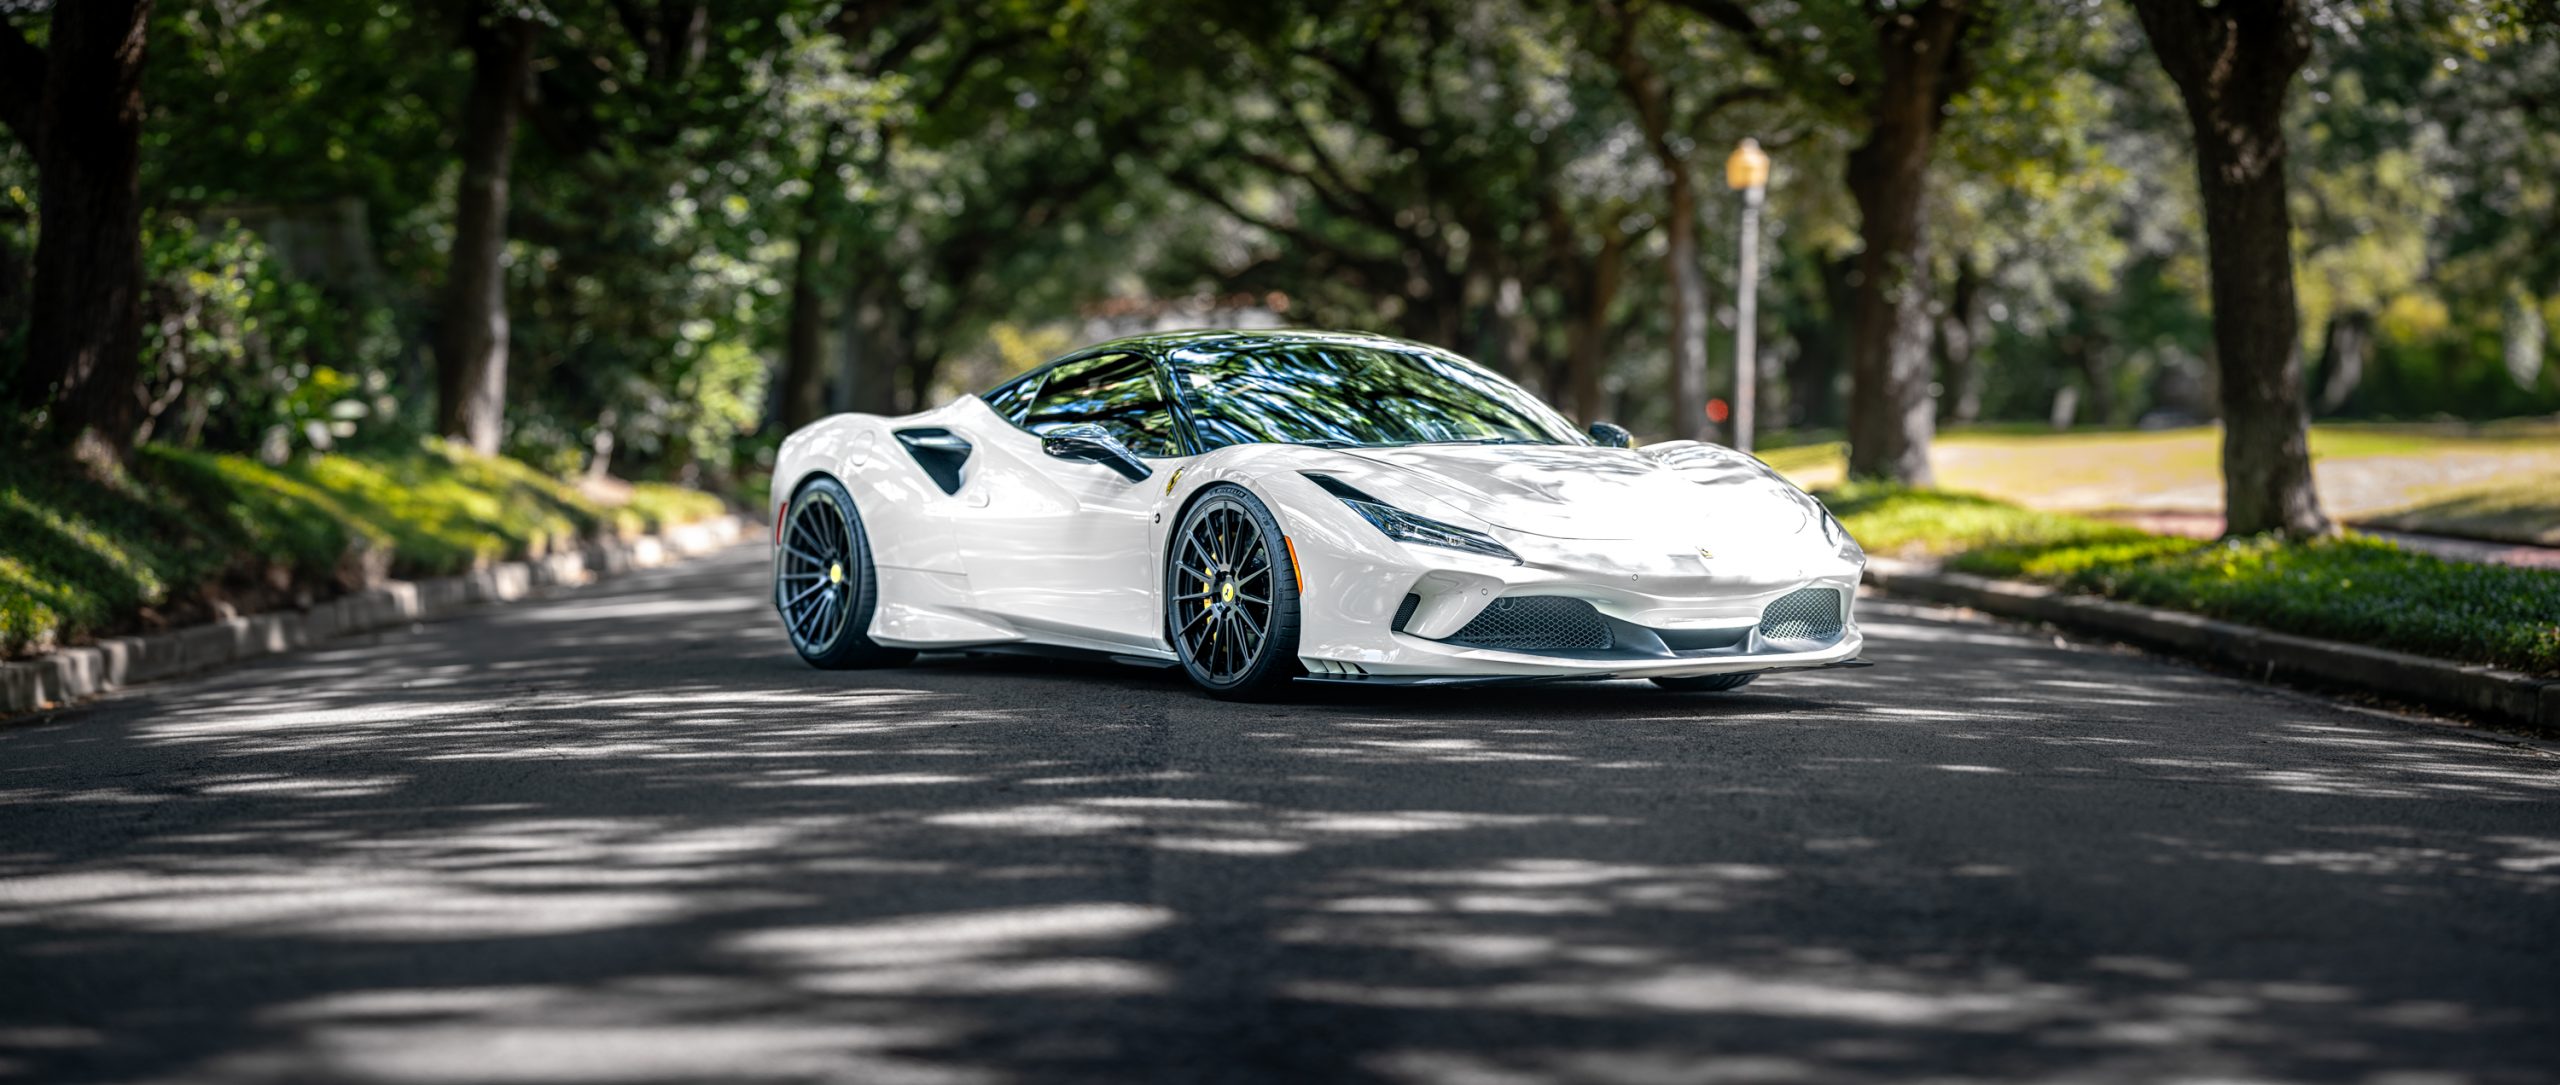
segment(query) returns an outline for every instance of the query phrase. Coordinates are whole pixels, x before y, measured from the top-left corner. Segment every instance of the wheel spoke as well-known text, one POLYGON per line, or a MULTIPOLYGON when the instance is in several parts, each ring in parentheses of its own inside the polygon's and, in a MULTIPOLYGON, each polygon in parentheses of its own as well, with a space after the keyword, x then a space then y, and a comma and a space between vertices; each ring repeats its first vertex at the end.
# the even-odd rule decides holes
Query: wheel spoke
POLYGON ((820 549, 824 549, 824 541, 817 536, 817 529, 812 522, 811 515, 804 510, 804 515, 793 518, 791 526, 790 536, 793 541, 804 541, 820 549))
POLYGON ((791 632, 804 640, 811 640, 811 632, 808 628, 822 612, 824 601, 823 597, 818 601, 812 603, 793 616, 790 625, 791 632))
POLYGON ((802 590, 797 594, 786 600, 783 606, 787 610, 813 594, 825 590, 828 585, 822 582, 802 590))

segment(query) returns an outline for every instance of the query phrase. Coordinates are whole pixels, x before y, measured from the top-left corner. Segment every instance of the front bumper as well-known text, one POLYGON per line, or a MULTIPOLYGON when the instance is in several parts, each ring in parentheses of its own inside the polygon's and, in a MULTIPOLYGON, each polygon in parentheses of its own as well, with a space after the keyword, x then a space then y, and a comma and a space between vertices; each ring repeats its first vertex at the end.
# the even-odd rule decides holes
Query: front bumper
POLYGON ((1300 655, 1311 679, 1389 684, 1454 684, 1438 680, 1545 680, 1698 676, 1826 667, 1855 661, 1864 641, 1853 619, 1860 564, 1796 536, 1719 543, 1716 553, 1666 540, 1567 540, 1497 530, 1495 536, 1521 558, 1520 562, 1391 541, 1348 513, 1339 518, 1292 509, 1281 518, 1302 573, 1300 655), (1606 650, 1508 650, 1449 641, 1498 599, 1555 595, 1587 602, 1617 633, 1606 650), (1770 603, 1804 588, 1829 588, 1839 593, 1841 624, 1836 637, 1771 641, 1757 633, 1770 603), (1398 629, 1397 615, 1408 594, 1419 597, 1398 629))

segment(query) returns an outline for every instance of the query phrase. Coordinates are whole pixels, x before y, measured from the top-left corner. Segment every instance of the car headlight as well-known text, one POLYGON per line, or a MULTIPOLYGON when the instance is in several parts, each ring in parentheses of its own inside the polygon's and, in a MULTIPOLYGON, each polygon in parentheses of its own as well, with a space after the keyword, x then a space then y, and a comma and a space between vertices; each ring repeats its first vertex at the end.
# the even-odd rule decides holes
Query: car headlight
POLYGON ((1378 529, 1391 540, 1463 551, 1520 563, 1521 559, 1493 538, 1481 532, 1416 515, 1389 505, 1331 476, 1309 472, 1303 475, 1340 500, 1355 513, 1378 529))

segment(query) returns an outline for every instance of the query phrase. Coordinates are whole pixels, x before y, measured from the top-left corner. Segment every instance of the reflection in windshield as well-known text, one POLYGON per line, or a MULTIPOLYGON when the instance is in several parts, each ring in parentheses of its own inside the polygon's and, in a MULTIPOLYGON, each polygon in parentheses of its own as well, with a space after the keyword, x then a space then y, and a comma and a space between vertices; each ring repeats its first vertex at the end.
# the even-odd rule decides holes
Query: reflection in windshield
POLYGON ((1174 352, 1172 360, 1179 392, 1192 415, 1204 450, 1257 442, 1356 447, 1445 442, 1556 444, 1584 444, 1572 425, 1520 388, 1464 360, 1422 347, 1292 339, 1229 343, 1174 352))

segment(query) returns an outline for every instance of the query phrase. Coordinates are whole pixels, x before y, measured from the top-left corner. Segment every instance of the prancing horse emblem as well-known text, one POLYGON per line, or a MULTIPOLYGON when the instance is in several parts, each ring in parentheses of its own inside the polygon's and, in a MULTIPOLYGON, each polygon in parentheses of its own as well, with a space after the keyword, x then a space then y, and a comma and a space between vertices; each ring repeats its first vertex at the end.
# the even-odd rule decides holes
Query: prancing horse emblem
POLYGON ((1696 551, 1702 560, 1712 561, 1715 555, 1709 550, 1705 548, 1700 548, 1696 551))

